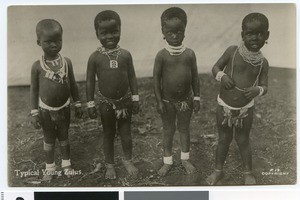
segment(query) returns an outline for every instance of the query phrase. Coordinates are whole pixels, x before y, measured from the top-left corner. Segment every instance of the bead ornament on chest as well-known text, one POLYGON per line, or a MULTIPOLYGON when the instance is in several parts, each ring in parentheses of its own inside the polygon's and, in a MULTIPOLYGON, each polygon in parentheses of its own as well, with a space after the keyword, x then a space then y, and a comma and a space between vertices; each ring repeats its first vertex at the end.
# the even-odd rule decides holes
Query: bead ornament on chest
POLYGON ((117 48, 111 49, 107 49, 102 46, 98 48, 97 47, 97 51, 101 53, 102 54, 107 56, 109 60, 109 67, 112 69, 117 69, 119 67, 118 64, 118 58, 121 53, 120 46, 115 47, 117 48))
POLYGON ((67 66, 66 61, 59 53, 57 58, 53 60, 46 60, 44 56, 43 55, 40 61, 41 66, 46 73, 45 74, 45 78, 47 78, 58 83, 63 84, 67 83, 67 66))

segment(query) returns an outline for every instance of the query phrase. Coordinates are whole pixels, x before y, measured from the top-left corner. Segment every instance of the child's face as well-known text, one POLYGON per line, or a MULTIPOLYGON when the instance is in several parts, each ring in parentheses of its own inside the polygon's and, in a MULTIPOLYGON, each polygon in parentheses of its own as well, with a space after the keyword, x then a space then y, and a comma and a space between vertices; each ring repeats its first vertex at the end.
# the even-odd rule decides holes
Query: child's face
POLYGON ((46 56, 53 57, 55 57, 60 51, 62 47, 62 33, 60 29, 61 28, 57 28, 53 29, 43 30, 39 37, 37 41, 38 45, 41 46, 46 56))
POLYGON ((245 27, 241 34, 242 36, 242 38, 247 49, 250 51, 256 52, 260 50, 264 45, 269 36, 269 32, 266 28, 261 22, 256 20, 256 21, 249 22, 245 24, 245 27))
POLYGON ((120 27, 116 22, 116 20, 112 19, 110 20, 108 20, 99 22, 98 26, 97 37, 100 41, 100 42, 105 48, 110 49, 116 48, 117 45, 120 39, 120 27))
POLYGON ((172 46, 179 46, 181 45, 184 38, 185 29, 185 25, 184 24, 180 19, 176 18, 172 18, 172 19, 165 21, 165 23, 162 29, 163 34, 168 44, 172 46))

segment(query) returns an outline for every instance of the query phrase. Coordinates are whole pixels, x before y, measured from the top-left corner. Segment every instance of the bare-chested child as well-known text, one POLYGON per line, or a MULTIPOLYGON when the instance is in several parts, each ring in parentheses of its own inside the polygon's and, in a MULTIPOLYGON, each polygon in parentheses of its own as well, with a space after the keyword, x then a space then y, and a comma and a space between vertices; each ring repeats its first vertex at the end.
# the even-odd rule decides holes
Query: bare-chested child
POLYGON ((39 22, 36 27, 37 43, 42 49, 44 53, 38 61, 34 62, 31 71, 31 85, 30 89, 31 111, 31 119, 35 128, 39 128, 42 127, 44 135, 44 149, 46 156, 46 169, 44 175, 43 180, 50 181, 56 173, 56 167, 54 158, 55 142, 57 137, 59 141, 62 158, 61 164, 64 174, 70 177, 73 171, 71 167, 70 154, 70 148, 68 136, 68 131, 70 123, 70 96, 73 99, 75 107, 75 116, 80 118, 82 115, 81 105, 79 98, 78 90, 74 76, 72 64, 69 58, 65 58, 59 54, 62 47, 62 38, 63 30, 61 25, 56 20, 50 19, 44 19, 39 22))
POLYGON ((95 84, 95 78, 97 75, 98 81, 98 86, 99 90, 97 94, 100 101, 100 111, 104 134, 103 144, 106 166, 105 179, 116 179, 116 174, 114 166, 114 140, 117 126, 120 136, 124 154, 123 164, 130 176, 136 176, 139 170, 133 165, 132 158, 131 116, 139 111, 139 101, 137 81, 133 64, 132 57, 129 51, 121 48, 118 45, 120 39, 121 29, 121 23, 119 15, 116 12, 109 10, 101 12, 95 18, 94 23, 96 34, 102 46, 92 53, 89 59, 87 69, 87 90, 86 90, 88 105, 88 111, 90 118, 94 119, 97 118, 97 113, 94 100, 95 84))
POLYGON ((188 174, 194 172, 195 168, 189 160, 190 142, 190 133, 189 128, 191 116, 193 111, 198 112, 200 107, 200 98, 199 81, 195 54, 193 50, 185 47, 182 43, 185 35, 185 30, 187 22, 187 17, 185 11, 180 8, 173 7, 164 11, 161 17, 162 32, 166 41, 166 47, 158 52, 154 65, 154 87, 157 104, 157 109, 162 118, 163 126, 163 148, 164 150, 163 165, 158 172, 159 175, 163 176, 167 174, 173 164, 172 151, 173 139, 176 129, 176 124, 180 134, 181 152, 181 162, 188 174))
POLYGON ((256 184, 256 180, 252 172, 252 156, 249 137, 253 119, 254 98, 266 94, 268 87, 268 72, 269 64, 262 54, 260 50, 266 42, 269 36, 269 25, 268 20, 265 15, 258 13, 251 13, 244 18, 242 24, 242 30, 241 34, 243 42, 239 47, 235 46, 230 46, 213 67, 212 72, 216 79, 221 82, 220 92, 217 99, 218 103, 216 116, 217 118, 217 126, 219 135, 216 155, 215 170, 207 179, 208 184, 215 185, 224 176, 223 167, 228 151, 230 145, 234 136, 239 148, 243 163, 244 173, 244 184, 256 184))

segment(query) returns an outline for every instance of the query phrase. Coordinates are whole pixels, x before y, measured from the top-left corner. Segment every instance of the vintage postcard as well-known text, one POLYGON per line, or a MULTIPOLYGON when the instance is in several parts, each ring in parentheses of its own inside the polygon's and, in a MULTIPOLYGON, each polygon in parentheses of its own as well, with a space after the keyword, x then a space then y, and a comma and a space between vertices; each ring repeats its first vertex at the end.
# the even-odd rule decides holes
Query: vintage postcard
POLYGON ((7 133, 8 175, 8 187, 135 187, 158 186, 200 186, 293 185, 297 183, 296 105, 296 3, 267 4, 179 4, 117 5, 19 5, 7 7, 7 133))

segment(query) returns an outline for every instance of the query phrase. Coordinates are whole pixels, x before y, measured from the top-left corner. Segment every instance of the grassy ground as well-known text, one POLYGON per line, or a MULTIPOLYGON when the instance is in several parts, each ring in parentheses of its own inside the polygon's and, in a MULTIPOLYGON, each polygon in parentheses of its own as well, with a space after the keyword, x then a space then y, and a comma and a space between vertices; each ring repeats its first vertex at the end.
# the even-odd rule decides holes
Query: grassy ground
MULTIPOLYGON (((158 177, 157 171, 161 165, 162 147, 162 130, 160 118, 155 109, 155 102, 151 78, 142 78, 138 79, 141 103, 141 112, 133 117, 133 122, 132 126, 134 161, 141 173, 137 179, 129 178, 121 163, 122 151, 120 139, 115 140, 115 158, 118 177, 116 180, 104 180, 104 174, 102 144, 103 135, 101 123, 94 120, 89 120, 86 113, 83 119, 79 120, 73 119, 69 133, 71 145, 71 154, 73 167, 82 173, 68 179, 60 175, 50 183, 41 182, 42 174, 40 170, 44 169, 43 140, 42 130, 36 130, 30 125, 28 114, 30 109, 29 104, 29 87, 8 87, 8 94, 8 159, 9 186, 52 187, 58 187, 67 186, 71 187, 134 186, 187 186, 191 185, 206 186, 205 178, 213 171, 214 159, 214 154, 217 136, 217 131, 215 125, 215 115, 216 101, 219 85, 209 74, 200 74, 202 102, 201 112, 193 115, 191 125, 191 158, 197 169, 197 174, 187 175, 180 163, 180 150, 178 133, 174 137, 174 155, 175 161, 174 166, 166 177, 158 177), (16 170, 24 171, 35 170, 39 171, 39 175, 21 177, 16 170), (101 169, 95 173, 91 173, 94 169, 95 163, 102 163, 101 169)), ((288 69, 270 68, 269 75, 269 91, 267 95, 257 99, 251 138, 253 154, 253 166, 258 185, 289 184, 296 184, 296 71, 288 69)), ((236 143, 233 141, 225 165, 226 174, 221 184, 226 185, 243 185, 241 160, 236 143)), ((85 103, 85 83, 79 83, 81 98, 85 103)), ((56 164, 60 166, 60 155, 58 147, 56 153, 56 164)))

